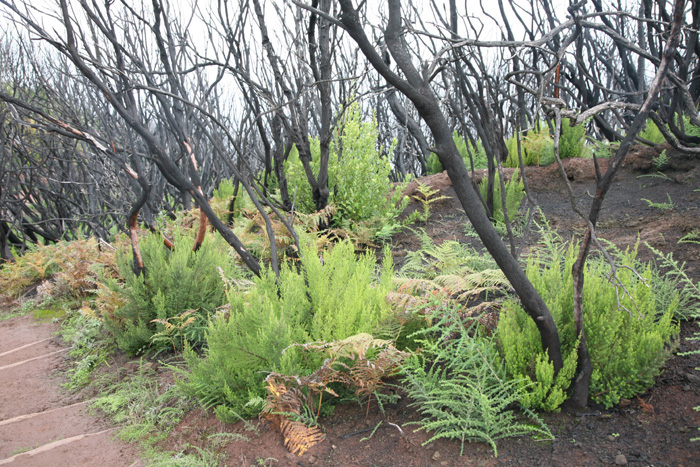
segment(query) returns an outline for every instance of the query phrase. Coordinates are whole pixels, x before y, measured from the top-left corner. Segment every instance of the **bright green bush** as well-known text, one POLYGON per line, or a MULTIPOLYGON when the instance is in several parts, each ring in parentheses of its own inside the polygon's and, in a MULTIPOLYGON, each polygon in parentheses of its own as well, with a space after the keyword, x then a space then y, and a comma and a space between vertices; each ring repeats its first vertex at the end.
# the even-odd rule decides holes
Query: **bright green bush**
POLYGON ((569 118, 563 118, 561 125, 561 134, 559 144, 559 154, 562 159, 568 158, 583 157, 584 155, 585 143, 585 133, 586 135, 585 125, 582 124, 571 127, 569 118))
MULTIPOLYGON (((487 168, 488 164, 484 147, 479 140, 475 146, 470 143, 472 142, 467 143, 457 131, 453 131, 453 137, 454 141, 467 169, 471 171, 471 162, 467 148, 468 143, 471 153, 474 165, 474 169, 482 169, 487 168)), ((431 153, 431 154, 427 161, 427 174, 430 175, 442 172, 444 169, 436 153, 431 153)))
POLYGON ((209 324, 204 358, 200 358, 192 350, 185 353, 188 369, 180 383, 186 393, 197 398, 205 406, 214 407, 219 415, 236 414, 245 417, 257 414, 259 407, 247 403, 265 394, 263 383, 266 373, 273 372, 290 375, 306 375, 316 369, 320 363, 301 353, 300 347, 289 347, 293 344, 342 339, 361 333, 371 333, 391 317, 391 311, 384 298, 391 289, 393 268, 388 255, 378 282, 373 278, 377 260, 371 252, 356 258, 352 243, 346 241, 338 244, 320 258, 314 248, 305 249, 301 273, 288 264, 281 268, 279 281, 270 270, 254 281, 254 285, 247 290, 236 288, 229 291, 230 309, 229 316, 219 316, 209 324))
POLYGON ((497 457, 497 439, 532 433, 551 437, 551 433, 539 418, 530 410, 524 409, 533 423, 528 423, 518 418, 512 407, 524 397, 529 380, 507 379, 495 340, 478 333, 475 327, 465 327, 460 316, 455 311, 432 316, 434 324, 430 328, 419 331, 421 351, 407 358, 402 365, 403 379, 408 395, 424 418, 417 422, 423 430, 435 432, 425 444, 441 438, 453 438, 461 441, 463 450, 465 441, 479 441, 488 443, 497 457))
POLYGON ((453 134, 453 138, 457 147, 468 170, 471 170, 471 162, 469 156, 469 152, 467 149, 467 143, 472 155, 474 165, 474 169, 483 169, 488 167, 488 162, 485 150, 481 142, 478 139, 475 147, 471 142, 467 142, 455 131, 453 134))
MULTIPOLYGON (((357 222, 380 218, 386 223, 392 223, 408 204, 408 198, 403 196, 403 186, 394 188, 388 179, 392 169, 390 158, 382 157, 377 145, 378 129, 376 119, 366 123, 361 120, 359 105, 355 104, 349 107, 346 120, 342 130, 341 141, 332 143, 328 170, 330 195, 329 201, 337 207, 334 223, 339 226, 343 220, 357 222), (342 153, 339 161, 338 152, 338 144, 342 145, 342 153)), ((296 193, 297 207, 301 212, 310 213, 316 211, 310 187, 296 149, 294 148, 285 163, 290 198, 296 193)), ((320 165, 320 144, 318 138, 311 138, 312 166, 314 173, 318 173, 320 165)))
MULTIPOLYGON (((665 300, 666 309, 658 309, 653 269, 648 265, 638 277, 632 270, 636 265, 636 248, 618 255, 617 277, 625 289, 616 288, 607 279, 611 267, 603 258, 593 256, 587 261, 583 294, 585 332, 593 369, 590 388, 591 400, 609 407, 618 403, 621 398, 628 398, 640 393, 652 385, 670 355, 679 329, 672 321, 679 300, 665 300)), ((549 251, 533 254, 528 260, 526 271, 529 278, 550 309, 558 329, 565 361, 564 370, 554 379, 550 363, 542 348, 539 334, 533 322, 516 302, 509 302, 500 318, 497 333, 509 375, 519 380, 525 376, 536 384, 526 389, 528 395, 523 401, 524 405, 554 411, 563 401, 575 369, 577 344, 573 319, 573 286, 571 271, 578 250, 572 246, 565 251, 551 242, 549 251)))
MULTIPOLYGON (((508 156, 503 164, 504 167, 511 168, 518 168, 520 165, 517 150, 517 140, 515 136, 513 136, 505 141, 506 147, 508 152, 508 156)), ((526 161, 526 156, 527 155, 523 154, 523 160, 526 161)), ((525 151, 524 149, 521 144, 521 150, 525 151)))
POLYGON ((162 237, 158 234, 149 234, 141 239, 140 247, 146 272, 138 276, 131 270, 132 254, 130 249, 121 249, 117 255, 117 266, 126 283, 122 286, 114 282, 107 284, 114 290, 120 293, 126 301, 124 305, 105 317, 106 323, 115 336, 120 348, 130 354, 136 354, 148 351, 173 349, 180 350, 184 341, 195 347, 202 344, 208 318, 215 308, 225 303, 225 289, 219 273, 218 267, 228 276, 240 276, 241 272, 236 268, 229 245, 218 234, 210 233, 198 251, 193 252, 194 239, 177 234, 173 237, 174 247, 171 252, 164 246, 162 237), (183 314, 190 310, 196 310, 182 320, 183 314), (154 342, 154 336, 162 337, 154 342))
MULTIPOLYGON (((655 144, 661 144, 666 142, 665 138, 658 127, 653 120, 649 119, 646 122, 645 128, 640 132, 639 136, 655 144)), ((698 137, 700 136, 700 127, 694 125, 690 122, 690 118, 687 116, 683 116, 682 120, 676 117, 676 123, 678 127, 688 135, 698 137)))
MULTIPOLYGON (((546 124, 542 124, 539 130, 532 130, 525 137, 521 139, 521 149, 524 162, 526 166, 545 166, 554 162, 554 144, 553 139, 546 124)), ((517 150, 517 141, 515 135, 506 141, 506 145, 508 152, 508 157, 504 164, 505 167, 519 168, 519 160, 517 150)))
POLYGON ((656 124, 651 119, 647 119, 645 128, 640 132, 639 136, 655 144, 660 144, 666 141, 663 135, 656 124))
MULTIPOLYGON (((509 217, 512 221, 518 213, 524 194, 524 183, 520 177, 518 169, 513 172, 510 180, 505 182, 506 194, 506 205, 509 217)), ((498 173, 496 173, 494 180, 493 218, 497 223, 504 224, 505 218, 502 207, 501 190, 498 173)), ((481 195, 485 200, 487 196, 487 188, 488 180, 485 176, 481 181, 479 185, 481 195)))
POLYGON ((427 161, 427 175, 431 175, 443 172, 444 169, 436 153, 431 153, 427 161))

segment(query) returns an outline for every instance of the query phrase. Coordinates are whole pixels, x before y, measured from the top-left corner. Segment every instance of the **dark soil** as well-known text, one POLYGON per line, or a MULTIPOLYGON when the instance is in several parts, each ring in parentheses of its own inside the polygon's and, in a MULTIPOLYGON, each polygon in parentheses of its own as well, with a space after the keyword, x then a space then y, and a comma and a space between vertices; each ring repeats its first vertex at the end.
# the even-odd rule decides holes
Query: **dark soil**
MULTIPOLYGON (((700 401, 700 355, 686 356, 673 355, 655 388, 610 410, 592 406, 576 414, 560 413, 542 415, 554 435, 554 440, 538 441, 526 436, 499 441, 497 458, 489 446, 479 443, 466 444, 461 457, 459 441, 442 440, 423 445, 430 436, 407 423, 419 419, 406 397, 386 407, 383 414, 373 402, 366 416, 367 406, 347 405, 337 407, 334 414, 322 421, 326 439, 300 457, 289 453, 279 432, 257 421, 232 425, 224 424, 202 410, 191 411, 161 447, 173 451, 195 452, 194 446, 203 446, 227 455, 227 465, 332 465, 419 466, 462 465, 656 465, 685 466, 700 465, 700 441, 691 443, 690 438, 700 437, 700 412, 692 410, 700 401), (247 439, 212 445, 209 435, 223 431, 242 434, 247 439)), ((677 242, 691 232, 700 232, 700 164, 666 149, 671 159, 661 175, 651 162, 661 149, 635 148, 616 177, 606 199, 598 225, 598 235, 624 248, 641 240, 639 259, 652 260, 653 256, 643 241, 664 252, 673 252, 675 259, 686 263, 686 271, 696 281, 700 280, 700 244, 677 242), (669 203, 669 196, 674 208, 663 210, 648 203, 669 203)), ((575 238, 583 233, 586 223, 572 211, 565 184, 556 166, 526 169, 526 175, 532 192, 549 223, 565 239, 575 238)), ((430 220, 421 227, 438 243, 451 238, 479 246, 479 240, 466 234, 468 222, 445 173, 420 179, 450 198, 432 204, 430 220)), ((587 158, 564 161, 578 207, 586 214, 595 189, 593 161, 587 158)), ((400 266, 406 253, 421 247, 414 233, 407 231, 393 237, 392 248, 396 264, 400 266)), ((700 329, 695 322, 683 322, 679 352, 700 349, 700 342, 685 340, 700 329)), ((533 233, 524 241, 524 252, 538 241, 533 233)), ((26 389, 40 391, 42 384, 58 384, 49 380, 26 389)), ((124 458, 123 452, 115 464, 105 461, 102 465, 119 465, 124 458)), ((166 378, 172 377, 161 367, 157 370, 166 378)), ((411 195, 417 185, 415 181, 407 190, 411 195)), ((419 203, 413 203, 409 209, 420 209, 419 203)))

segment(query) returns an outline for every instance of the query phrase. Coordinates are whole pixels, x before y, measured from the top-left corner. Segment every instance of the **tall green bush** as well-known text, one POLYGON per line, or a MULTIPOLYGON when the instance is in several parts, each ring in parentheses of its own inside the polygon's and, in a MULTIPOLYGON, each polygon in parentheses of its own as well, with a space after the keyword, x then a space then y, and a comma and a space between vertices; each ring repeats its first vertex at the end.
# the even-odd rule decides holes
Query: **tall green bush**
POLYGON ((313 247, 304 250, 301 272, 287 264, 281 268, 279 281, 270 270, 254 281, 254 285, 245 291, 237 287, 229 291, 230 311, 228 316, 219 316, 210 323, 207 332, 207 345, 202 359, 193 350, 185 353, 188 369, 180 383, 183 389, 206 406, 215 408, 219 417, 228 418, 231 413, 249 417, 258 413, 260 407, 248 405, 249 401, 265 395, 263 381, 267 373, 274 372, 289 375, 306 375, 316 369, 322 363, 300 353, 299 347, 289 347, 293 344, 343 339, 361 333, 374 333, 380 324, 390 319, 391 311, 384 298, 391 289, 393 270, 388 254, 378 281, 373 277, 377 261, 371 252, 356 257, 352 243, 345 241, 336 245, 321 258, 313 247))
POLYGON ((198 252, 193 251, 194 238, 176 233, 172 252, 164 246, 162 237, 158 234, 149 234, 141 239, 140 247, 144 263, 145 273, 138 276, 134 274, 131 265, 132 258, 130 249, 124 248, 117 253, 117 266, 125 282, 122 286, 112 281, 108 285, 123 296, 126 304, 104 318, 109 328, 114 334, 120 348, 130 354, 137 354, 149 350, 180 349, 184 340, 194 347, 202 344, 208 318, 215 308, 224 304, 226 299, 224 285, 219 274, 219 267, 228 276, 240 276, 240 270, 236 267, 228 245, 219 234, 209 233, 198 252), (190 310, 196 310, 187 317, 192 319, 185 325, 177 319, 190 310), (155 335, 169 338, 152 341, 155 335), (179 330, 171 327, 183 326, 179 330))
POLYGON ((584 124, 577 125, 572 127, 568 118, 563 118, 561 125, 561 134, 559 144, 559 154, 562 159, 568 158, 583 157, 584 155, 585 143, 585 136, 586 132, 584 124))
MULTIPOLYGON (((608 279, 611 267, 602 257, 591 256, 586 264, 583 295, 585 332, 593 369, 590 387, 591 399, 609 408, 618 403, 621 398, 628 398, 642 392, 651 386, 671 353, 680 328, 672 322, 679 300, 656 300, 655 274, 649 265, 638 275, 635 271, 637 251, 636 247, 618 255, 617 277, 624 288, 615 287, 608 279), (665 309, 657 308, 663 301, 665 309)), ((578 252, 572 245, 566 251, 550 242, 550 251, 531 255, 526 266, 527 275, 550 309, 558 329, 565 359, 564 368, 555 379, 551 364, 542 348, 539 334, 533 322, 516 302, 508 303, 499 321, 497 333, 509 375, 518 379, 527 377, 535 384, 526 390, 529 396, 523 402, 531 407, 554 410, 563 402, 575 368, 577 343, 573 321, 573 285, 571 270, 578 252)))
POLYGON ((666 141, 663 135, 656 124, 650 119, 647 119, 645 128, 640 132, 639 136, 655 144, 660 144, 666 141))
MULTIPOLYGON (((519 176, 519 170, 516 169, 509 180, 505 182, 506 196, 506 205, 510 220, 514 219, 518 213, 524 194, 524 183, 519 176)), ((498 173, 496 173, 494 180, 493 219, 498 223, 503 224, 505 221, 505 216, 503 212, 500 181, 498 173)), ((488 180, 484 177, 479 184, 481 196, 486 200, 487 192, 487 186, 488 180)))
MULTIPOLYGON (((481 142, 478 140, 476 146, 470 142, 466 142, 458 132, 454 130, 453 137, 456 146, 468 170, 471 170, 471 164, 473 159, 474 169, 482 169, 487 168, 488 164, 485 150, 481 142), (471 152, 472 161, 470 159, 469 152, 471 152), (469 150, 467 148, 468 144, 469 150)), ((436 153, 432 153, 427 161, 427 171, 428 175, 441 173, 444 169, 436 153)))
MULTIPOLYGON (((365 221, 374 218, 380 218, 390 222, 396 219, 406 206, 409 198, 404 198, 402 186, 394 189, 389 179, 392 168, 390 158, 382 157, 378 147, 378 129, 376 119, 366 122, 362 121, 359 105, 355 104, 349 107, 340 138, 332 143, 328 170, 330 195, 330 202, 336 206, 336 223, 346 220, 357 222, 365 221)), ((297 206, 300 211, 311 214, 315 209, 311 189, 298 156, 298 151, 294 147, 285 165, 290 196, 296 196, 297 206)), ((318 138, 311 138, 312 166, 314 173, 318 173, 320 166, 320 144, 318 138)))
POLYGON ((469 151, 471 153, 474 165, 474 169, 483 169, 488 167, 488 162, 485 150, 480 140, 477 140, 476 145, 474 145, 469 141, 465 141, 464 138, 455 131, 453 134, 453 138, 458 149, 467 168, 467 169, 471 170, 471 163, 469 155, 469 151), (468 152, 467 145, 470 147, 468 152))
MULTIPOLYGON (((542 123, 539 130, 532 129, 521 141, 521 150, 525 166, 547 166, 555 161, 553 149, 555 145, 552 137, 549 133, 549 129, 547 125, 542 123)), ((506 145, 508 152, 508 157, 503 166, 515 168, 520 166, 517 150, 517 144, 516 135, 506 140, 506 145)))

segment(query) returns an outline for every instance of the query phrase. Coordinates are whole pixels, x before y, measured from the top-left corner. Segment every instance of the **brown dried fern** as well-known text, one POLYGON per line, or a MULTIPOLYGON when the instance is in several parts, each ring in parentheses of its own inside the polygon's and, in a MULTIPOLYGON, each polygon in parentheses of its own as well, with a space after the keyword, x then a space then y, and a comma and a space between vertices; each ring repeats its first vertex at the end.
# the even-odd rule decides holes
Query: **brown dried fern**
POLYGON ((271 373, 266 379, 268 395, 265 408, 261 413, 264 418, 272 421, 280 430, 285 438, 285 445, 292 452, 300 455, 324 438, 318 427, 310 427, 302 423, 301 418, 302 409, 304 405, 314 412, 314 398, 318 396, 317 418, 321 408, 323 392, 338 396, 328 385, 337 382, 354 388, 357 396, 362 398, 367 397, 369 410, 369 400, 383 383, 383 379, 393 375, 406 354, 398 350, 388 340, 376 339, 365 332, 342 340, 330 342, 316 342, 295 345, 309 351, 320 352, 328 355, 322 366, 310 375, 302 377, 271 373), (377 350, 376 355, 368 355, 373 348, 377 350), (307 389, 308 396, 304 397, 304 389, 307 389))

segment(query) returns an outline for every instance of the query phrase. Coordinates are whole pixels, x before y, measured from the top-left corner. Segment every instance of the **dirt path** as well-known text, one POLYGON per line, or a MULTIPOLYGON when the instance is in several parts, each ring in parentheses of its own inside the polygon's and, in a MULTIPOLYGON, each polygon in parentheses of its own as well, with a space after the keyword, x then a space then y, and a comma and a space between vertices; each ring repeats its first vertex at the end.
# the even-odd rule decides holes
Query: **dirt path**
POLYGON ((87 413, 87 402, 73 399, 60 389, 60 381, 55 375, 58 368, 62 365, 67 348, 52 336, 57 325, 35 321, 32 317, 23 316, 0 322, 0 466, 48 466, 57 467, 80 466, 133 466, 142 465, 131 446, 113 439, 114 431, 87 413))

